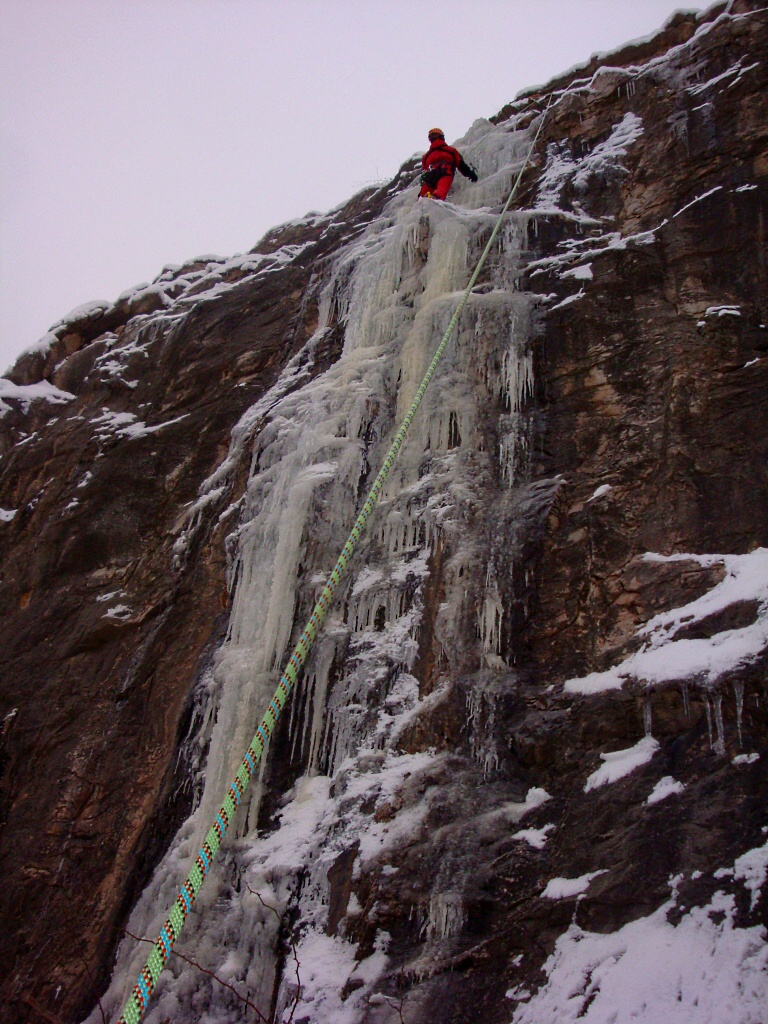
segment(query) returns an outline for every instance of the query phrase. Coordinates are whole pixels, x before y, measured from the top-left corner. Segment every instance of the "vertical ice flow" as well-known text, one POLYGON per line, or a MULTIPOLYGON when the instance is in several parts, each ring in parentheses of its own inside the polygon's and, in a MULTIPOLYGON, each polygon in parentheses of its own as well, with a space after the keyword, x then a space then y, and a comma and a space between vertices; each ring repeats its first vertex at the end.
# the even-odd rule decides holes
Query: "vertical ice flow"
MULTIPOLYGON (((445 590, 432 627, 446 659, 454 657, 461 631, 472 633, 479 622, 478 661, 491 657, 501 667, 503 609, 492 582, 470 581, 472 566, 487 559, 468 525, 493 472, 501 486, 512 487, 524 452, 524 412, 533 388, 529 298, 514 289, 528 232, 527 214, 510 214, 484 276, 465 310, 355 560, 348 584, 327 622, 289 713, 288 753, 303 772, 270 834, 256 834, 260 787, 242 809, 184 930, 184 950, 244 990, 266 1011, 279 980, 278 1010, 289 1003, 294 979, 279 957, 277 920, 247 888, 257 889, 281 914, 289 907, 302 932, 300 956, 309 978, 315 956, 327 956, 328 870, 342 851, 359 846, 358 871, 378 856, 382 831, 365 803, 374 784, 386 795, 440 757, 433 752, 405 754, 396 739, 428 696, 413 675, 432 557, 443 551, 445 590), (359 796, 340 819, 330 779, 356 777, 359 796), (477 430, 495 403, 499 411, 499 449, 483 453, 477 430), (365 774, 372 757, 381 768, 381 776, 365 774)), ((450 204, 418 203, 413 188, 397 196, 359 238, 339 253, 321 285, 317 337, 337 322, 345 329, 339 360, 313 379, 297 374, 301 353, 263 401, 252 418, 251 469, 236 530, 230 538, 232 607, 228 636, 218 652, 200 721, 206 721, 210 740, 200 800, 175 837, 130 917, 133 934, 155 935, 274 688, 284 658, 341 546, 398 422, 409 405, 489 233, 525 150, 528 134, 477 121, 460 145, 481 173, 481 184, 470 189, 458 181, 450 204)), ((172 957, 146 1019, 240 1021, 243 1010, 219 987, 172 957)), ((342 923, 332 942, 340 973, 325 994, 306 990, 296 1015, 311 1022, 330 1019, 355 960, 342 923)), ((429 940, 439 940, 462 930, 464 916, 459 877, 450 891, 434 891, 429 900, 429 940)), ((492 734, 494 697, 493 688, 478 694, 473 749, 489 774, 498 762, 492 734)), ((116 1011, 146 952, 127 941, 120 948, 112 984, 101 1002, 108 1013, 116 1011)), ((344 1021, 362 1021, 375 971, 343 1004, 344 1021)), ((408 828, 416 830, 427 805, 409 810, 408 828)), ((385 966, 384 944, 374 963, 385 966)))

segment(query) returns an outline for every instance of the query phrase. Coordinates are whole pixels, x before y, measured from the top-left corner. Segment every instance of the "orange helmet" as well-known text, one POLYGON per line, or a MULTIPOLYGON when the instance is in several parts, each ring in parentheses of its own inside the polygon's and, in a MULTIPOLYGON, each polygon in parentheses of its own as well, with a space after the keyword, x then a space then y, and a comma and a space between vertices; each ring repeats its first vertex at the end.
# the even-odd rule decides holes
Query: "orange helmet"
POLYGON ((428 137, 431 142, 433 137, 446 138, 441 128, 431 128, 428 133, 428 137))

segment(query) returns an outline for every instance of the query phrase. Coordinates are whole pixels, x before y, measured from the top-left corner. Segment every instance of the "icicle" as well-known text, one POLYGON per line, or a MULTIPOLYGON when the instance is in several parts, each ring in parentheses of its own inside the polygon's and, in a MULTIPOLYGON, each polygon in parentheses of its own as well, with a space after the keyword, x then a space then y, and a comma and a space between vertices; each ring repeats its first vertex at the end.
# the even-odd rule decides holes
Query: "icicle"
POLYGON ((737 681, 733 683, 736 703, 737 721, 737 728, 740 749, 743 745, 742 727, 744 696, 744 685, 743 681, 737 681))
POLYGON ((687 682, 683 682, 681 686, 684 714, 686 723, 690 723, 690 702, 687 682))
POLYGON ((262 758, 259 763, 258 774, 252 783, 241 806, 244 810, 240 826, 232 829, 232 834, 241 839, 257 828, 258 817, 264 792, 264 783, 268 762, 268 756, 271 740, 268 740, 262 758))
POLYGON ((704 699, 707 719, 709 743, 711 749, 713 746, 713 740, 712 717, 709 695, 705 695, 704 699))
POLYGON ((501 629, 504 610, 498 591, 494 588, 491 593, 486 594, 480 618, 480 629, 484 650, 496 654, 501 654, 501 629))
POLYGON ((312 705, 312 716, 309 733, 308 775, 318 774, 322 737, 325 720, 326 700, 330 671, 335 653, 335 643, 323 643, 320 652, 316 657, 316 669, 313 678, 312 705))
POLYGON ((721 755, 725 754, 724 728, 722 710, 722 693, 717 693, 714 698, 715 710, 715 718, 717 729, 717 738, 714 747, 715 752, 721 755))
POLYGON ((644 732, 646 737, 652 736, 652 708, 650 694, 644 699, 643 712, 644 732))
POLYGON ((303 724, 310 692, 314 684, 314 678, 307 674, 300 683, 299 688, 291 705, 288 729, 290 745, 290 760, 294 762, 297 756, 301 758, 304 747, 304 731, 301 727, 303 724))
POLYGON ((429 942, 436 941, 458 934, 463 928, 466 917, 462 899, 459 893, 452 891, 432 895, 430 901, 429 916, 423 930, 429 942))

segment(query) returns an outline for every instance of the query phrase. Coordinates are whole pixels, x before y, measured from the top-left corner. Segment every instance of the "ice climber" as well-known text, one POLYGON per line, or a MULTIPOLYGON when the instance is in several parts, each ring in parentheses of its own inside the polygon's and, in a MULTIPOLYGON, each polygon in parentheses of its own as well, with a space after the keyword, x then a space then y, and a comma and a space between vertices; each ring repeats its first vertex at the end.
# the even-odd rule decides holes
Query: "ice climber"
POLYGON ((443 131, 438 128, 431 128, 428 134, 430 149, 422 156, 422 170, 421 179, 422 185, 419 196, 441 200, 445 200, 451 188, 456 170, 475 183, 478 179, 476 171, 466 163, 460 153, 453 147, 447 145, 443 131))

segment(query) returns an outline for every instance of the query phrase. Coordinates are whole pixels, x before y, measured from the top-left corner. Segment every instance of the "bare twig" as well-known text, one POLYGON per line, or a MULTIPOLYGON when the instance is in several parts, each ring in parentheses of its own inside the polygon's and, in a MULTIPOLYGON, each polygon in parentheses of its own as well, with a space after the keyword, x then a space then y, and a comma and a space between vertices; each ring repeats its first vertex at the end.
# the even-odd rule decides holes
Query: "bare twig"
MULTIPOLYGON (((202 973, 209 976, 233 993, 235 997, 255 1012, 259 1020, 265 1024, 272 1024, 268 1018, 263 1015, 256 1005, 247 998, 238 992, 234 987, 200 964, 176 949, 172 949, 172 953, 202 973)), ((126 927, 125 933, 138 942, 146 942, 154 945, 153 940, 133 935, 126 927)))
POLYGON ((405 1024, 405 1020, 403 1016, 403 1007, 405 999, 405 995, 396 1003, 391 997, 384 995, 384 998, 389 1006, 397 1011, 400 1024, 405 1024))
MULTIPOLYGON (((383 996, 389 1006, 397 1011, 398 1017, 400 1024, 406 1024, 403 1012, 406 997, 406 993, 400 997, 399 1002, 395 1002, 393 998, 386 995, 383 996)), ((401 966, 399 974, 399 982, 402 989, 405 985, 405 973, 404 966, 401 966)))
POLYGON ((295 943, 291 934, 278 910, 265 902, 260 893, 253 889, 246 882, 246 887, 251 894, 255 895, 263 906, 274 913, 277 918, 281 928, 285 927, 287 932, 295 965, 297 988, 290 1014, 285 1024, 292 1024, 297 1007, 300 999, 302 987, 300 977, 300 962, 298 957, 295 943))

